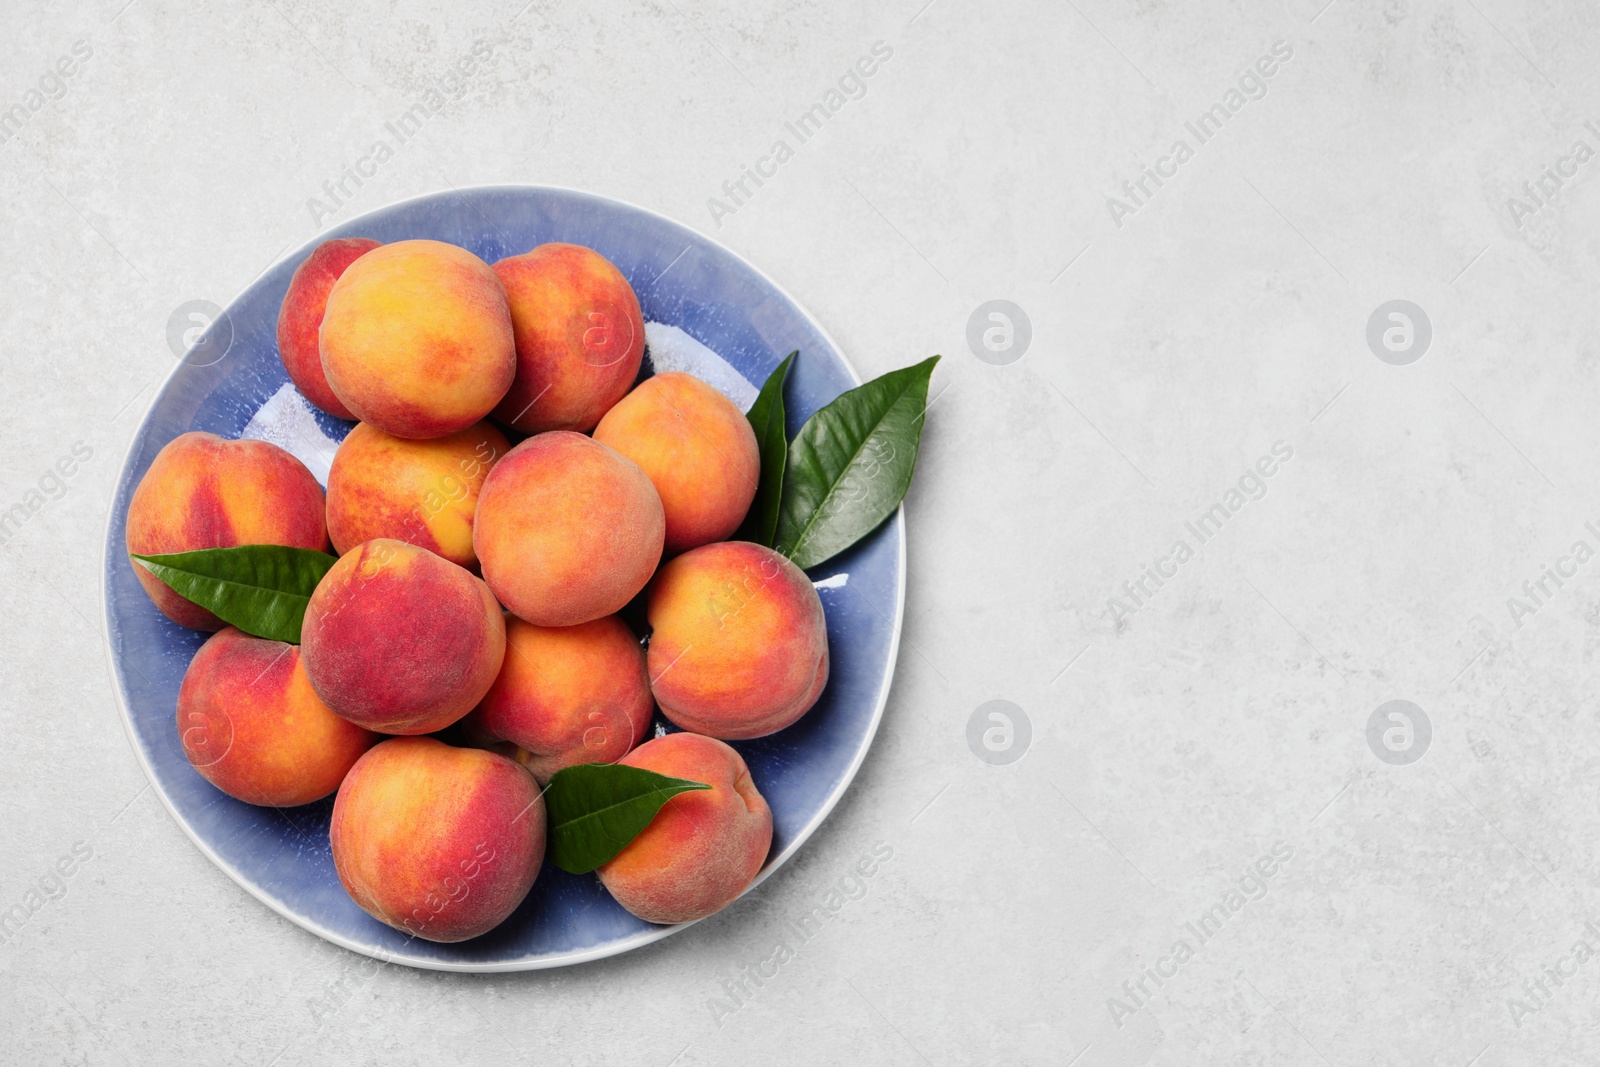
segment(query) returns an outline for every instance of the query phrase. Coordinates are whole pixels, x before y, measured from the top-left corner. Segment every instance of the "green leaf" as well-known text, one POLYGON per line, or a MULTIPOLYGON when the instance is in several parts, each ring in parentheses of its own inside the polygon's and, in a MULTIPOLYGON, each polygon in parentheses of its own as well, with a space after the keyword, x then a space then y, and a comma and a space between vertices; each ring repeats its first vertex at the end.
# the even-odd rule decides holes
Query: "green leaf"
POLYGON ((320 551, 277 545, 247 545, 149 556, 132 554, 147 570, 179 594, 250 635, 299 644, 302 621, 311 594, 327 571, 337 562, 336 557, 320 551))
POLYGON ((809 569, 842 552, 881 524, 898 507, 910 484, 920 443, 929 381, 939 355, 911 367, 893 371, 840 395, 806 421, 789 447, 775 547, 803 569, 809 569))
POLYGON ((544 795, 548 817, 548 856, 555 865, 572 874, 584 874, 610 860, 650 824, 660 809, 670 798, 687 791, 711 789, 708 784, 665 776, 643 769, 617 764, 588 764, 565 768, 552 775, 544 795))
POLYGON ((757 492, 743 524, 734 539, 754 542, 767 547, 772 546, 777 528, 788 449, 783 391, 791 367, 798 354, 797 350, 783 360, 767 379, 747 416, 758 442, 760 461, 760 472, 757 492))

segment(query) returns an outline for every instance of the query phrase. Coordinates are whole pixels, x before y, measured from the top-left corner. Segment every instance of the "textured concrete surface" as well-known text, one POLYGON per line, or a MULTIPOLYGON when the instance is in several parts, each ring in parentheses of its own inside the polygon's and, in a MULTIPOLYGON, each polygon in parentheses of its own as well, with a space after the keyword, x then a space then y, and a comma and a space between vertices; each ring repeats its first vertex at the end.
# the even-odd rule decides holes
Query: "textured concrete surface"
POLYGON ((24 108, 0 144, 0 508, 24 507, 0 554, 7 608, 0 626, 0 905, 33 912, 0 950, 0 1060, 21 1063, 800 1063, 1137 1065, 1584 1064, 1600 1058, 1600 931, 1597 703, 1588 689, 1600 643, 1600 436, 1595 423, 1600 264, 1600 11, 1577 0, 1284 0, 1277 2, 666 0, 175 4, 151 0, 12 3, 0 21, 0 108, 24 108), (900 665, 880 736, 850 795, 799 858, 754 895, 687 934, 600 965, 478 979, 380 966, 331 947, 274 915, 203 860, 148 791, 121 730, 101 647, 97 577, 106 504, 126 440, 172 362, 168 322, 190 300, 222 304, 324 225, 426 190, 519 180, 577 186, 637 202, 713 234, 797 293, 867 375, 944 352, 909 517, 912 573, 900 665), (825 927, 771 973, 784 930, 876 848, 893 854, 825 927), (444 98, 419 131, 375 161, 374 142, 432 89, 444 98), (1396 298, 1423 310, 1432 335, 1420 359, 1421 319, 1367 321, 1396 298), (804 143, 785 127, 817 102, 837 109, 804 143), (893 54, 860 83, 842 78, 877 45, 893 54), (736 199, 725 190, 757 164, 771 176, 736 199), (488 58, 463 82, 446 73, 475 47, 488 58), (1028 318, 989 319, 990 300, 1010 301, 1028 318))

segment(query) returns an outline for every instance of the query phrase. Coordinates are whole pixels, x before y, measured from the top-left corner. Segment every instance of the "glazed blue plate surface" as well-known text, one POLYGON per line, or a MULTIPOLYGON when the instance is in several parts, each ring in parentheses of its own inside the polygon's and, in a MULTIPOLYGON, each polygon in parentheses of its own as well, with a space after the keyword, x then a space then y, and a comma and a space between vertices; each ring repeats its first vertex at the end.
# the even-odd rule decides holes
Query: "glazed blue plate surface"
MULTIPOLYGON (((225 310, 231 341, 212 328, 221 355, 181 362, 159 392, 131 445, 119 476, 106 538, 102 594, 112 673, 130 741, 154 788, 177 822, 212 861, 276 912, 336 944, 382 959, 435 970, 496 971, 562 966, 624 952, 686 928, 645 923, 617 906, 593 875, 571 876, 546 863, 526 901, 505 923, 482 937, 458 944, 435 944, 405 935, 369 917, 344 893, 333 867, 328 836, 332 799, 286 811, 250 806, 218 792, 191 767, 181 749, 175 719, 176 694, 190 659, 208 635, 178 627, 159 613, 137 582, 124 549, 126 509, 131 494, 160 448, 184 431, 203 430, 233 439, 288 379, 276 349, 276 319, 293 271, 322 239, 361 236, 387 242, 423 237, 462 245, 490 263, 554 240, 592 246, 618 266, 638 293, 646 321, 676 326, 712 350, 757 388, 790 350, 800 350, 787 390, 789 434, 822 405, 860 381, 821 326, 771 280, 733 253, 694 231, 640 208, 581 192, 544 187, 490 187, 430 195, 381 209, 324 233, 268 270, 225 310)), ((813 570, 827 618, 832 677, 819 703, 795 725, 768 738, 736 743, 774 814, 774 839, 767 863, 751 892, 813 834, 843 793, 867 752, 885 704, 897 649, 906 578, 903 515, 899 513, 845 554, 813 570)), ((323 433, 339 441, 352 425, 316 412, 323 433)))

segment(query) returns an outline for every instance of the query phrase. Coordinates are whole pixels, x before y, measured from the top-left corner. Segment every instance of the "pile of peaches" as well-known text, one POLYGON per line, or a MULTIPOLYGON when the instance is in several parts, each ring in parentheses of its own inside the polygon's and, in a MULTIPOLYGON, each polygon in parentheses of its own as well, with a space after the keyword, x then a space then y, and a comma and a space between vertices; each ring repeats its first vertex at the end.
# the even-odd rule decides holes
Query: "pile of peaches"
POLYGON ((783 554, 735 536, 758 488, 758 442, 744 413, 705 381, 678 371, 638 379, 646 340, 638 298, 621 272, 593 249, 549 243, 491 265, 452 243, 342 239, 322 243, 295 272, 278 318, 278 347, 292 382, 312 404, 355 425, 335 454, 325 491, 298 458, 268 442, 186 432, 160 450, 130 499, 126 548, 138 557, 244 545, 283 545, 338 555, 304 605, 300 645, 247 635, 134 564, 141 585, 173 623, 214 633, 192 658, 176 702, 178 737, 191 764, 218 789, 244 802, 289 808, 336 794, 331 821, 332 856, 342 885, 368 914, 414 936, 448 943, 479 936, 503 921, 529 893, 546 851, 545 785, 563 767, 617 762, 710 786, 674 796, 638 836, 597 869, 603 885, 626 910, 654 924, 709 916, 743 893, 765 862, 772 839, 772 814, 731 741, 759 737, 789 726, 815 704, 829 676, 823 607, 808 577, 783 554), (655 707, 680 730, 646 740, 655 707))

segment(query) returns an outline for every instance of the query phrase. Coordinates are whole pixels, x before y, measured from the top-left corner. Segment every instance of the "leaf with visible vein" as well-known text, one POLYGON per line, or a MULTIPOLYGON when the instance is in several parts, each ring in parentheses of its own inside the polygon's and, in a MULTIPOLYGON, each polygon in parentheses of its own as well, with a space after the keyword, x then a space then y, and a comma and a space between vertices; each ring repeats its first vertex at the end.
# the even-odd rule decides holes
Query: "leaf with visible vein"
POLYGON ((837 555, 877 528, 899 505, 909 487, 919 449, 930 379, 939 355, 910 367, 893 371, 842 394, 808 418, 789 447, 775 547, 803 569, 809 569, 837 555))
POLYGON ((771 548, 777 530, 788 449, 785 420, 786 416, 783 391, 793 363, 798 354, 797 350, 783 360, 767 379, 747 415, 758 443, 760 472, 757 492, 744 521, 734 539, 754 542, 771 548))
POLYGON ((574 874, 585 874, 610 860, 648 826, 665 803, 682 792, 711 789, 708 784, 665 776, 644 769, 618 764, 584 764, 559 770, 551 778, 544 796, 547 805, 549 858, 557 867, 574 874))
POLYGON ((301 636, 301 625, 310 596, 326 572, 338 561, 335 556, 319 551, 280 545, 247 545, 155 555, 131 554, 132 558, 180 595, 250 635, 298 644, 301 636))

